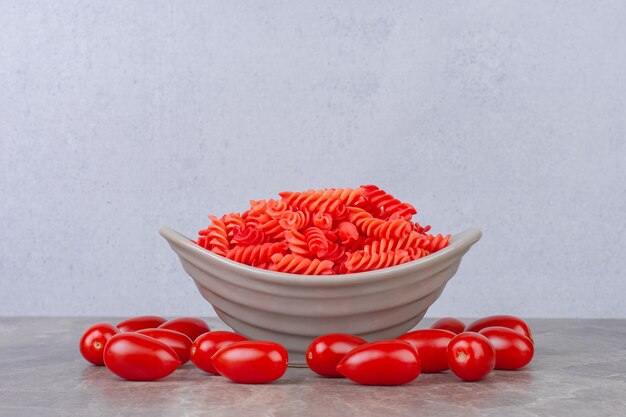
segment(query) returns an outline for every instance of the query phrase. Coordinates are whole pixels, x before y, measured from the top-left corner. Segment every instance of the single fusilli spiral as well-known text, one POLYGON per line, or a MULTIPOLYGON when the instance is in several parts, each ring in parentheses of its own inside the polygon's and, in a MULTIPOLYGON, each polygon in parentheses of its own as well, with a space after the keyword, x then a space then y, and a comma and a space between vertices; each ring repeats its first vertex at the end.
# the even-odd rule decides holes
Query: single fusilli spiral
POLYGON ((388 220, 395 214, 397 218, 401 218, 405 220, 410 220, 417 212, 411 204, 402 202, 386 192, 374 185, 367 185, 360 187, 365 190, 364 195, 368 205, 375 207, 380 214, 381 218, 388 220))
POLYGON ((211 223, 207 228, 199 232, 200 235, 204 237, 203 241, 204 245, 202 246, 220 255, 225 256, 227 251, 230 249, 230 243, 228 238, 228 234, 225 223, 221 220, 214 216, 209 216, 211 223))
POLYGON ((284 243, 265 243, 260 245, 238 246, 229 250, 226 254, 226 258, 250 265, 256 266, 270 262, 270 258, 275 254, 284 254, 286 250, 284 243))
POLYGON ((328 260, 312 259, 305 258, 297 255, 291 254, 284 255, 280 254, 276 254, 271 257, 272 263, 269 268, 270 270, 282 272, 309 275, 329 275, 333 274, 333 262, 328 260))
POLYGON ((285 231, 284 236, 286 242, 291 253, 304 257, 310 258, 313 257, 309 249, 308 243, 306 238, 304 234, 296 230, 291 230, 289 231, 285 231))
POLYGON ((393 251, 377 253, 362 251, 358 251, 348 255, 345 265, 347 270, 351 272, 363 272, 402 264, 411 261, 408 251, 402 250, 398 251, 393 251))
POLYGON ((304 231, 304 235, 310 252, 311 253, 316 256, 324 256, 329 248, 329 242, 326 237, 323 231, 316 227, 310 227, 304 231))
POLYGON ((392 238, 402 238, 409 234, 412 228, 410 222, 402 219, 391 220, 387 221, 375 218, 365 210, 358 208, 349 208, 349 219, 360 231, 362 233, 368 236, 391 239, 392 238))
POLYGON ((279 223, 282 228, 286 230, 300 230, 305 228, 311 224, 312 218, 311 214, 307 211, 293 211, 287 210, 282 213, 280 218, 279 223))

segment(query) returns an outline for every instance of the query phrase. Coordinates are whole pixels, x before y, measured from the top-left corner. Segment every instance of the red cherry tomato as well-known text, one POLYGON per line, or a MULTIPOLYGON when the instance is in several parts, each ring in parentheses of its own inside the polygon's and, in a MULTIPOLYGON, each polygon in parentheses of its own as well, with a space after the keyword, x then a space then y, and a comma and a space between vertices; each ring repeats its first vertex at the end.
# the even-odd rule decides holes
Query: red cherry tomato
POLYGON ((489 327, 506 327, 518 332, 529 338, 532 343, 533 339, 531 333, 530 328, 526 322, 520 318, 508 315, 496 315, 494 316, 484 317, 469 324, 466 329, 467 332, 478 332, 483 329, 489 327))
POLYGON ((157 327, 176 331, 185 334, 193 341, 202 334, 210 331, 209 327, 205 321, 197 318, 187 317, 184 317, 170 320, 157 327))
POLYGON ((494 368, 495 364, 495 349, 487 338, 481 334, 466 332, 455 336, 450 342, 447 350, 449 366, 453 373, 465 381, 477 381, 482 379, 488 375, 494 368))
POLYGON ((245 337, 232 332, 224 331, 211 331, 203 334, 196 338, 191 347, 191 361, 200 369, 211 374, 220 375, 213 365, 211 358, 220 349, 233 343, 247 340, 245 337))
POLYGON ((110 324, 106 323, 96 323, 87 329, 80 339, 79 347, 82 355, 85 359, 95 365, 100 366, 104 366, 103 354, 107 341, 115 334, 119 333, 118 329, 110 324))
POLYGON ((420 361, 418 353, 410 343, 400 340, 384 340, 360 345, 347 354, 337 365, 337 369, 342 375, 355 382, 366 385, 401 385, 413 381, 420 373, 420 361))
POLYGON ((449 343, 455 336, 454 332, 440 329, 427 329, 423 330, 418 330, 407 333, 397 339, 404 340, 410 343, 418 352, 420 360, 421 372, 430 373, 435 373, 444 371, 449 369, 447 354, 447 348, 449 343))
POLYGON ((117 324, 117 328, 122 332, 133 332, 144 329, 151 328, 156 328, 167 321, 165 318, 157 316, 137 316, 124 320, 117 324))
POLYGON ((130 332, 114 335, 106 345, 104 353, 104 363, 109 370, 124 379, 146 381, 160 379, 172 373, 181 363, 174 350, 164 343, 145 335, 130 332))
POLYGON ((261 341, 243 341, 233 343, 217 351, 212 357, 212 362, 215 368, 221 375, 226 377, 237 383, 247 383, 251 384, 270 383, 280 378, 286 372, 288 361, 288 354, 285 348, 277 343, 261 341))
POLYGON ((446 330, 452 332, 456 334, 462 333, 465 329, 465 323, 455 318, 449 317, 445 317, 438 320, 431 325, 431 329, 437 329, 446 330))
POLYGON ((165 329, 154 328, 150 329, 145 329, 137 331, 136 333, 145 335, 160 341, 164 343, 173 349, 181 362, 181 365, 189 361, 190 357, 190 351, 192 344, 191 339, 184 334, 171 330, 165 329))
POLYGON ((534 346, 531 340, 525 336, 511 329, 503 327, 490 327, 480 330, 479 334, 483 335, 491 342, 495 349, 496 356, 495 369, 504 370, 512 370, 521 368, 525 366, 532 360, 534 353, 534 346))
POLYGON ((306 360, 308 365, 311 370, 322 376, 337 378, 344 376, 336 370, 337 365, 345 355, 356 347, 367 343, 367 341, 359 337, 347 334, 334 333, 336 334, 327 334, 319 337, 311 343, 306 352, 306 360))

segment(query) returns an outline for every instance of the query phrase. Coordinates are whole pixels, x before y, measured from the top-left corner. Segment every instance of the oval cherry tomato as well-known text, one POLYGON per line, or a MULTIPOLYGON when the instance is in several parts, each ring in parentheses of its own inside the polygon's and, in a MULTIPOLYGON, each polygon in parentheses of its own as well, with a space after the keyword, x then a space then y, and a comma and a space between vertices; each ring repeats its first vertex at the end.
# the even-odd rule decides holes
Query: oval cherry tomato
POLYGON ((217 351, 212 357, 212 362, 216 370, 222 375, 238 383, 247 383, 251 384, 268 383, 272 382, 280 378, 286 372, 288 361, 288 354, 285 348, 277 343, 261 341, 243 341, 233 343, 217 351))
POLYGON ((131 332, 117 334, 110 339, 105 348, 104 355, 104 363, 109 370, 124 379, 146 381, 160 379, 172 373, 181 363, 174 350, 164 343, 145 335, 131 332))
POLYGON ((137 316, 124 320, 117 324, 117 328, 122 332, 133 332, 144 329, 151 328, 157 328, 168 320, 164 318, 159 316, 137 316))
POLYGON ((462 333, 465 329, 465 323, 455 318, 449 317, 445 317, 438 320, 431 325, 431 329, 437 329, 446 330, 452 332, 456 334, 462 333))
POLYGON ((450 342, 447 350, 449 366, 453 373, 465 381, 477 381, 482 379, 488 375, 494 368, 495 364, 495 349, 486 337, 477 333, 466 332, 455 336, 450 342))
POLYGON ((321 376, 337 378, 344 376, 336 370, 337 365, 345 355, 356 347, 365 344, 367 341, 359 337, 347 334, 334 333, 336 334, 327 334, 319 337, 311 343, 306 352, 306 360, 310 369, 321 376))
POLYGON ((167 329, 151 328, 153 329, 145 329, 137 331, 136 333, 145 335, 160 341, 164 343, 173 349, 181 362, 181 365, 189 361, 190 357, 190 350, 192 345, 192 341, 189 337, 182 333, 167 329))
POLYGON ((245 337, 235 333, 226 331, 211 331, 203 334, 196 338, 191 347, 191 361, 200 369, 211 374, 220 375, 213 365, 211 358, 220 349, 233 343, 248 340, 245 337))
POLYGON ((511 329, 503 327, 490 327, 480 330, 479 334, 483 335, 491 342, 494 347, 496 356, 495 369, 504 370, 511 370, 521 368, 525 366, 532 360, 534 353, 534 346, 531 340, 527 337, 511 329))
POLYGON ((103 354, 107 341, 115 334, 119 333, 119 330, 113 325, 106 323, 96 323, 88 328, 82 336, 79 344, 80 352, 85 359, 95 365, 100 366, 104 365, 103 354))
POLYGON ((522 334, 527 337, 532 341, 533 341, 529 325, 525 321, 518 317, 507 315, 496 315, 482 318, 473 322, 467 326, 466 332, 478 332, 483 329, 489 327, 504 327, 509 328, 522 334))
POLYGON ((400 340, 383 340, 362 345, 355 348, 342 359, 337 366, 337 370, 349 379, 360 384, 369 385, 401 385, 412 381, 417 378, 420 373, 420 361, 418 353, 410 343, 400 340))
POLYGON ((430 373, 435 373, 444 371, 449 369, 447 354, 447 348, 450 341, 455 337, 455 333, 446 330, 438 329, 427 329, 423 330, 418 330, 407 333, 397 339, 404 340, 410 343, 418 352, 420 360, 421 372, 430 373))
POLYGON ((157 327, 176 331, 182 333, 186 335, 193 341, 202 334, 210 331, 209 327, 205 321, 197 318, 187 317, 184 317, 170 320, 157 327))

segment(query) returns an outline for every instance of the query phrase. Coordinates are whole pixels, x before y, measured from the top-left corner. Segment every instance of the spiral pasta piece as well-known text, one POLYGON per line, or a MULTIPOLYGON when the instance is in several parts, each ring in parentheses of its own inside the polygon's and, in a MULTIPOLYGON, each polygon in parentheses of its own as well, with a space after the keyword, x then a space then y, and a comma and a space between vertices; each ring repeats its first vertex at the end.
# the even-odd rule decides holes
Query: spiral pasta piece
POLYGON ((381 239, 373 239, 369 241, 364 245, 364 249, 366 250, 371 247, 374 251, 387 251, 406 250, 410 252, 413 249, 420 248, 425 242, 429 242, 427 236, 422 235, 415 231, 411 231, 409 234, 402 238, 392 239, 383 238, 381 239))
POLYGON ((349 219, 364 235, 389 239, 393 237, 398 238, 404 237, 409 234, 412 228, 411 223, 403 219, 399 219, 387 221, 376 218, 366 211, 359 208, 349 208, 349 219))
POLYGON ((324 259, 329 260, 336 264, 345 261, 346 257, 346 251, 344 247, 334 242, 328 242, 328 247, 326 250, 322 250, 318 252, 318 257, 324 259))
POLYGON ((225 256, 227 251, 230 249, 230 242, 229 242, 227 229, 225 223, 221 220, 214 216, 209 216, 211 223, 206 229, 199 232, 199 234, 205 239, 202 239, 203 247, 210 250, 219 255, 225 256))
POLYGON ((309 250, 313 255, 318 256, 327 252, 329 248, 329 242, 326 237, 322 230, 316 227, 310 227, 304 231, 304 237, 305 235, 307 245, 309 250))
POLYGON ((430 254, 431 252, 425 249, 421 248, 410 248, 408 251, 411 258, 411 260, 416 260, 426 256, 430 254))
POLYGON ((276 240, 282 238, 283 233, 284 229, 279 223, 279 221, 273 218, 269 215, 264 212, 257 215, 249 214, 245 221, 245 225, 253 227, 258 229, 265 233, 269 237, 276 240))
POLYGON ((298 256, 310 258, 313 257, 309 249, 309 244, 308 246, 307 240, 304 234, 296 230, 291 230, 289 231, 285 231, 284 236, 285 240, 291 253, 298 255, 298 256))
POLYGON ((360 237, 357 227, 352 223, 344 221, 339 224, 337 228, 337 233, 342 244, 347 245, 356 241, 360 237))
POLYGON ((360 187, 364 189, 364 196, 369 205, 375 207, 380 214, 381 218, 388 220, 395 214, 397 218, 401 218, 405 220, 410 220, 417 212, 411 204, 402 202, 378 187, 374 185, 366 185, 360 187))
POLYGON ((234 229, 233 235, 232 242, 238 245, 244 246, 257 245, 267 242, 270 238, 264 232, 254 227, 248 226, 242 226, 234 229))
POLYGON ((333 216, 327 213, 321 212, 316 212, 313 217, 313 225, 318 228, 322 230, 328 230, 332 228, 333 222, 333 216))
POLYGON ((280 194, 283 200, 286 204, 294 209, 305 210, 312 212, 325 212, 330 214, 334 217, 341 217, 345 215, 346 209, 346 203, 340 198, 351 199, 351 193, 345 196, 343 192, 337 193, 338 190, 310 190, 305 192, 299 193, 285 192, 280 194))
POLYGON ((425 235, 429 230, 430 232, 431 227, 430 225, 422 226, 421 225, 419 222, 415 222, 414 225, 414 230, 420 234, 425 235))
POLYGON ((225 215, 220 219, 225 225, 226 229, 229 240, 233 239, 234 233, 234 229, 242 227, 245 225, 244 221, 240 213, 230 213, 225 215))
POLYGON ((282 192, 278 194, 289 204, 301 203, 309 198, 311 198, 310 202, 314 200, 321 202, 327 200, 338 200, 342 202, 346 205, 350 205, 357 204, 363 200, 364 188, 360 187, 355 189, 343 188, 336 189, 334 188, 319 190, 308 190, 304 192, 282 192))
POLYGON ((349 254, 345 263, 346 269, 350 272, 362 272, 379 269, 387 267, 399 265, 410 261, 411 259, 408 252, 404 250, 400 250, 396 251, 392 251, 378 253, 362 251, 359 251, 349 254))
POLYGON ((286 246, 282 243, 265 243, 260 245, 238 246, 229 250, 226 254, 227 258, 238 262, 247 264, 252 266, 256 266, 268 263, 274 254, 284 254, 286 251, 286 246))
POLYGON ((266 202, 265 212, 269 215, 278 220, 281 216, 288 208, 287 204, 281 200, 275 200, 271 199, 266 202))
POLYGON ((281 227, 286 230, 300 230, 308 226, 311 222, 311 215, 307 210, 301 211, 293 211, 287 210, 282 213, 280 219, 278 221, 281 227))
POLYGON ((437 236, 431 235, 426 235, 428 240, 424 244, 420 245, 420 247, 430 252, 436 252, 444 248, 449 245, 449 240, 451 236, 447 234, 445 237, 440 234, 436 235, 437 236))
POLYGON ((247 215, 257 216, 266 212, 267 206, 267 200, 263 199, 259 200, 250 200, 249 204, 250 206, 249 211, 248 209, 245 213, 247 217, 247 215))
POLYGON ((308 275, 333 275, 333 262, 328 260, 312 259, 305 258, 297 255, 291 254, 283 255, 278 253, 271 256, 272 264, 268 269, 275 271, 299 274, 308 275))

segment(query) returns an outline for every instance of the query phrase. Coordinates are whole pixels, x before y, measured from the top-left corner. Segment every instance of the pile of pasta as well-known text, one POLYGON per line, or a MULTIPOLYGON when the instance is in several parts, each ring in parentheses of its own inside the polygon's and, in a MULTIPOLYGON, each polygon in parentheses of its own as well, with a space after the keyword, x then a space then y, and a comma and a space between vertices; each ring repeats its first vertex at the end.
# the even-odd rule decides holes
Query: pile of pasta
POLYGON ((242 213, 230 213, 221 217, 209 216, 211 223, 207 228, 198 232, 197 244, 217 254, 238 262, 269 270, 296 274, 317 275, 345 274, 375 270, 398 265, 421 258, 444 248, 449 244, 450 235, 429 234, 430 226, 423 226, 412 220, 417 211, 411 204, 400 201, 375 185, 365 185, 357 188, 310 190, 302 192, 281 192, 279 199, 250 200, 250 208, 242 213))

